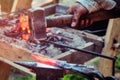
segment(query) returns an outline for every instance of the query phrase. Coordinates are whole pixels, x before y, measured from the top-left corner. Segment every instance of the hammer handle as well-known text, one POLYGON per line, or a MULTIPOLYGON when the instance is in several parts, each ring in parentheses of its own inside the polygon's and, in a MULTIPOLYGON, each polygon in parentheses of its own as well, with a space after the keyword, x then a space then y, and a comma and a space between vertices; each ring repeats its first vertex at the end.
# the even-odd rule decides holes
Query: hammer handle
POLYGON ((47 23, 47 27, 56 27, 69 26, 71 25, 73 15, 63 15, 61 16, 57 16, 52 18, 48 18, 46 19, 47 23))
MULTIPOLYGON (((51 18, 46 18, 47 23, 47 27, 57 27, 70 26, 72 22, 73 15, 61 15, 63 16, 58 16, 51 18)), ((85 18, 92 19, 93 22, 102 21, 100 20, 105 20, 118 17, 119 15, 118 16, 115 12, 111 11, 101 11, 93 13, 92 13, 85 16, 82 16, 81 19, 87 19, 85 18)))

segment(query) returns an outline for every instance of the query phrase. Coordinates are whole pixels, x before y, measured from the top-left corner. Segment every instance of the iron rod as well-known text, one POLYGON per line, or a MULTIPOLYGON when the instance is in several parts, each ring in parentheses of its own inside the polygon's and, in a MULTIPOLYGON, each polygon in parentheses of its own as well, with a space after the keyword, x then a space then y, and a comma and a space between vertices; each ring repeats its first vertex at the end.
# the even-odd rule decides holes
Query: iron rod
POLYGON ((116 58, 104 55, 100 53, 90 51, 86 50, 80 49, 66 45, 57 43, 55 42, 44 40, 41 42, 45 42, 49 43, 60 46, 68 48, 79 51, 84 53, 93 55, 97 56, 108 59, 112 60, 116 60, 116 58))

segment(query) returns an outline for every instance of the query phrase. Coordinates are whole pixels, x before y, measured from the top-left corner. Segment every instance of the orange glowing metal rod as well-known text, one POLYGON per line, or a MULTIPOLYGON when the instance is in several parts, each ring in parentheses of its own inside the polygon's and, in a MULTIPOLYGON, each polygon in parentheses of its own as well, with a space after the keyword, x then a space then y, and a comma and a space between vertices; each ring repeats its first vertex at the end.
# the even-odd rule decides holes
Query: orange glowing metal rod
POLYGON ((41 63, 53 66, 57 66, 57 61, 44 57, 39 56, 34 54, 32 54, 31 57, 37 61, 41 63))

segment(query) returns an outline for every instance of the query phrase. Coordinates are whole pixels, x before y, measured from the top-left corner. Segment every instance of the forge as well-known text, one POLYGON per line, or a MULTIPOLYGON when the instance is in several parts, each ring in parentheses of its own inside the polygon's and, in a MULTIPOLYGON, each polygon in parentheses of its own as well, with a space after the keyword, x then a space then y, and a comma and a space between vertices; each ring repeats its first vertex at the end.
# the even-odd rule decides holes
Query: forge
MULTIPOLYGON (((31 39, 29 34, 27 32, 23 31, 11 31, 15 29, 11 29, 15 27, 11 26, 3 28, 1 32, 3 32, 0 34, 4 34, 4 37, 1 36, 1 38, 5 40, 7 42, 11 44, 13 44, 17 46, 22 46, 20 47, 28 50, 32 52, 30 53, 37 53, 47 56, 51 57, 51 58, 61 54, 70 50, 70 49, 63 47, 54 45, 54 44, 41 41, 37 41, 37 43, 35 40, 31 39)), ((74 47, 84 47, 87 42, 81 37, 77 35, 70 33, 66 31, 64 30, 66 29, 57 28, 53 27, 55 28, 47 28, 47 39, 45 40, 50 41, 61 44, 63 44, 74 47)), ((15 28, 16 30, 16 27, 15 28)))
MULTIPOLYGON (((91 59, 96 56, 87 54, 80 52, 64 47, 41 41, 37 41, 31 38, 30 31, 28 23, 28 16, 26 15, 27 10, 23 10, 23 11, 18 12, 11 16, 11 14, 7 14, 7 17, 1 17, 1 19, 0 23, 2 23, 1 27, 0 28, 0 49, 1 53, 0 56, 7 59, 14 61, 34 61, 31 57, 30 55, 33 54, 38 54, 38 55, 52 58, 57 59, 65 60, 69 62, 82 64, 87 61, 91 59)), ((102 40, 99 39, 99 37, 88 33, 73 29, 66 27, 59 28, 56 26, 57 27, 46 28, 47 35, 47 39, 45 40, 55 42, 57 43, 66 45, 81 49, 84 49, 96 52, 100 52, 103 46, 103 44, 102 40)), ((46 16, 51 15, 60 15, 65 14, 64 12, 67 8, 64 7, 59 5, 51 5, 53 6, 46 7, 45 10, 47 14, 46 15, 46 16), (52 11, 49 11, 50 10, 52 11)))

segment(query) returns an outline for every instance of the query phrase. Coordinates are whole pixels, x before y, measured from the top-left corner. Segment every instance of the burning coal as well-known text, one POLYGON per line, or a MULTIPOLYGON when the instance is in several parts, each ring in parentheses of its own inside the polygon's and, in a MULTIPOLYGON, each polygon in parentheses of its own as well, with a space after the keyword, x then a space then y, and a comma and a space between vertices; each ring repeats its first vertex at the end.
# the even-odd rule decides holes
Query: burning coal
MULTIPOLYGON (((38 43, 33 40, 30 39, 30 31, 31 33, 29 26, 28 19, 29 21, 28 17, 29 18, 26 14, 19 14, 19 16, 18 14, 16 18, 15 16, 12 20, 8 20, 8 23, 12 23, 11 24, 10 26, 6 26, 2 29, 1 33, 5 35, 6 36, 6 40, 7 40, 12 44, 18 45, 19 47, 19 45, 23 47, 24 48, 26 48, 32 52, 38 53, 52 57, 56 56, 70 50, 70 49, 63 47, 59 46, 49 43, 39 41, 38 43)), ((65 29, 57 28, 48 28, 46 29, 47 35, 47 39, 45 40, 49 41, 56 42, 60 44, 64 44, 69 46, 76 47, 80 46, 83 47, 86 42, 86 41, 77 35, 72 33, 67 32, 65 29)))

